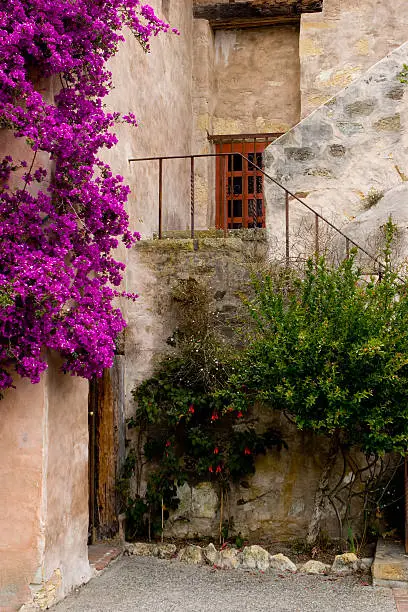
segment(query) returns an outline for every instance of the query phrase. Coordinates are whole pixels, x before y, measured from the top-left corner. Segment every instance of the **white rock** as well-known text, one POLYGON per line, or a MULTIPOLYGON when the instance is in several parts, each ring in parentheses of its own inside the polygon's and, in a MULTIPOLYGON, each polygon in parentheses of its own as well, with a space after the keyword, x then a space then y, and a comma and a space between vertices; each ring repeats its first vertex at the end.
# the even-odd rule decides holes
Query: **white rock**
POLYGON ((294 572, 298 571, 296 565, 287 557, 281 553, 274 555, 269 556, 269 566, 271 570, 276 571, 282 572, 287 571, 294 572))
POLYGON ((309 560, 300 568, 300 572, 310 574, 326 574, 330 572, 331 566, 320 562, 315 560, 309 560))
POLYGON ((196 565, 203 564, 205 560, 202 548, 198 546, 193 545, 189 545, 184 548, 180 550, 178 555, 178 559, 188 564, 196 565))
POLYGON ((135 553, 133 553, 134 549, 134 544, 132 543, 125 542, 124 545, 124 550, 123 554, 126 556, 131 556, 135 553))
POLYGON ((203 549, 203 554, 206 561, 209 565, 219 565, 219 554, 215 547, 213 543, 210 543, 208 546, 203 549))
POLYGON ((124 555, 132 556, 130 555, 139 556, 158 556, 157 549, 157 545, 153 543, 146 543, 140 542, 134 543, 130 543, 124 542, 124 555))
POLYGON ((139 542, 140 543, 134 543, 133 546, 133 552, 132 554, 136 556, 155 556, 155 552, 157 547, 156 544, 139 542))
POLYGON ((219 554, 219 560, 217 564, 220 568, 225 569, 237 569, 241 564, 242 553, 240 553, 237 549, 231 548, 226 548, 221 550, 219 554))
POLYGON ((359 569, 359 564, 357 556, 353 553, 344 553, 344 554, 336 556, 331 569, 333 573, 345 575, 350 574, 359 569))
POLYGON ((358 566, 361 571, 366 571, 366 572, 370 570, 373 564, 374 560, 374 558, 365 558, 358 560, 358 566))
POLYGON ((252 545, 244 548, 242 552, 242 567, 245 569, 257 569, 265 571, 269 568, 270 564, 269 560, 270 556, 268 552, 263 547, 256 545, 252 545))
POLYGON ((174 556, 177 551, 177 549, 176 545, 168 543, 164 544, 159 543, 156 547, 155 551, 154 552, 155 556, 156 556, 161 559, 170 559, 174 556))

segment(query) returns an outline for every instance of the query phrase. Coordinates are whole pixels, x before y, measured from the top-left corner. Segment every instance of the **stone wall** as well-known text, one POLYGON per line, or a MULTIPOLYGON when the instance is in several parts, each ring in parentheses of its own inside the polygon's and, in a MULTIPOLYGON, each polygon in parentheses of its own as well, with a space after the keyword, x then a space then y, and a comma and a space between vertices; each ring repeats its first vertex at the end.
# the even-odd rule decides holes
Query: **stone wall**
MULTIPOLYGON (((408 178, 408 88, 400 82, 399 77, 403 64, 408 62, 408 44, 404 44, 386 57, 282 137, 270 145, 265 154, 266 170, 292 192, 355 239, 368 245, 372 251, 375 247, 373 233, 386 220, 389 213, 404 226, 404 192, 408 178)), ((266 185, 267 215, 271 252, 282 255, 284 251, 285 201, 284 192, 267 181, 266 185)), ((295 248, 302 229, 311 237, 315 220, 299 203, 291 199, 290 208, 291 230, 291 247, 295 248)))
POLYGON ((303 14, 301 19, 300 42, 302 117, 306 116, 334 95, 343 87, 349 84, 386 55, 406 41, 408 37, 408 12, 405 0, 390 0, 386 2, 379 0, 324 0, 322 13, 310 14, 303 14))
MULTIPOLYGON (((166 340, 172 336, 178 324, 177 312, 172 297, 172 290, 181 280, 194 279, 208 287, 210 298, 210 310, 218 322, 217 326, 227 340, 232 334, 232 329, 243 308, 240 295, 250 293, 250 273, 267 266, 267 243, 264 231, 243 230, 234 232, 226 239, 217 236, 217 232, 202 232, 195 241, 182 238, 141 242, 131 251, 129 273, 140 290, 141 296, 129 309, 129 325, 125 338, 126 386, 126 417, 135 416, 136 407, 131 396, 132 389, 152 375, 158 360, 170 350, 166 340)), ((326 441, 312 434, 300 432, 279 412, 259 408, 242 423, 253 425, 261 434, 271 427, 280 431, 288 449, 273 450, 257 459, 255 474, 232 487, 225 502, 224 518, 233 518, 234 528, 231 534, 238 533, 253 540, 265 538, 285 540, 305 537, 312 510, 317 483, 328 454, 326 441)), ((166 536, 191 538, 208 536, 217 537, 220 519, 220 497, 217 485, 205 482, 193 488, 186 484, 179 489, 180 506, 166 523, 166 536)), ((333 510, 327 508, 322 528, 331 536, 338 537, 338 523, 333 510)), ((146 477, 144 472, 141 490, 133 482, 133 491, 143 491, 146 477)), ((133 430, 128 430, 130 446, 137 441, 133 439, 133 430)), ((333 477, 334 481, 338 478, 343 466, 339 465, 333 477)))
MULTIPOLYGON (((328 456, 328 447, 324 440, 309 433, 302 433, 294 426, 290 424, 282 413, 268 409, 262 411, 258 408, 246 421, 260 433, 271 427, 280 432, 288 448, 270 451, 264 456, 260 455, 255 462, 256 473, 232 485, 226 498, 223 519, 230 520, 232 527, 229 536, 240 535, 252 542, 265 541, 289 541, 297 538, 305 539, 309 522, 311 518, 315 493, 320 475, 328 456)), ((179 508, 172 514, 166 525, 165 533, 167 537, 188 538, 216 537, 219 533, 220 513, 220 495, 218 486, 207 481, 194 487, 185 484, 177 491, 180 502, 179 508)), ((322 531, 331 537, 339 537, 338 523, 334 513, 330 508, 326 508, 322 524, 322 531)), ((341 465, 335 471, 334 480, 339 477, 341 465)))
POLYGON ((126 416, 131 416, 134 412, 134 405, 130 393, 134 387, 152 375, 157 358, 169 349, 166 341, 173 333, 176 323, 171 296, 172 289, 180 279, 195 278, 207 283, 214 302, 214 309, 226 317, 243 305, 237 293, 243 291, 248 284, 251 267, 265 261, 266 253, 266 241, 264 232, 254 232, 250 230, 227 238, 217 237, 217 232, 199 232, 196 240, 181 238, 168 238, 163 240, 143 241, 137 244, 129 253, 128 288, 131 292, 135 288, 141 295, 137 301, 128 305, 128 327, 125 334, 125 352, 126 416))
POLYGON ((0 459, 2 467, 0 474, 0 498, 2 510, 0 516, 0 610, 18 610, 22 605, 32 601, 44 607, 58 600, 73 588, 87 581, 91 575, 87 552, 88 508, 88 464, 87 381, 62 375, 58 369, 59 361, 50 356, 50 367, 38 385, 32 385, 26 380, 16 380, 16 389, 8 390, 0 404, 0 459))

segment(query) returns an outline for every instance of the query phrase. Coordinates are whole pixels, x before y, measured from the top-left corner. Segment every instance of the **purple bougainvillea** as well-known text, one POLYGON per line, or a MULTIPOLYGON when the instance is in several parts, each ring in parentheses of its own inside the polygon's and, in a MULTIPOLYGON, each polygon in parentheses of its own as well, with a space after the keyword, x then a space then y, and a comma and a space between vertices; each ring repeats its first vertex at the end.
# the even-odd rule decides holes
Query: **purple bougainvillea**
POLYGON ((0 391, 13 385, 12 371, 36 383, 47 366, 43 352, 44 347, 57 351, 64 357, 63 370, 87 378, 101 375, 103 369, 112 365, 116 337, 125 325, 121 312, 112 305, 123 275, 124 265, 114 259, 112 252, 122 240, 128 248, 140 237, 130 232, 124 206, 129 192, 121 176, 115 176, 99 156, 101 149, 113 147, 118 142, 112 130, 117 120, 136 125, 136 117, 131 113, 121 118, 118 113, 105 113, 102 99, 110 92, 111 76, 105 64, 116 52, 126 25, 148 51, 150 37, 169 30, 169 26, 155 16, 152 7, 140 5, 139 0, 0 0, 0 129, 13 131, 16 138, 25 139, 33 153, 27 160, 14 159, 8 154, 0 163, 0 391), (36 85, 40 79, 49 79, 57 93, 52 100, 46 98, 36 85))

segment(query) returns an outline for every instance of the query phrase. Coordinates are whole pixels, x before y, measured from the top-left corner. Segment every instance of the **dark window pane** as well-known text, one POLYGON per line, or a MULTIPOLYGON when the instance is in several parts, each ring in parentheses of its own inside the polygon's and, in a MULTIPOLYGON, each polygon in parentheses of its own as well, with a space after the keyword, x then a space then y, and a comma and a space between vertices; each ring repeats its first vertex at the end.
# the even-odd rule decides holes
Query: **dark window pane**
POLYGON ((228 179, 228 183, 227 192, 229 196, 231 195, 232 185, 233 183, 233 186, 234 184, 233 195, 241 195, 242 193, 242 177, 239 176, 235 177, 229 177, 228 179))
POLYGON ((235 177, 235 175, 233 179, 234 191, 234 195, 240 195, 242 194, 242 190, 243 182, 242 176, 240 177, 235 177))
POLYGON ((249 176, 248 179, 248 194, 253 194, 254 192, 254 178, 253 176, 249 176))
POLYGON ((263 200, 259 199, 257 199, 257 216, 259 217, 263 216, 263 200))
POLYGON ((241 172, 242 170, 242 158, 240 155, 237 154, 228 156, 228 171, 231 172, 241 172))
POLYGON ((262 153, 257 153, 256 156, 256 163, 259 168, 263 168, 263 157, 262 153))
POLYGON ((262 193, 263 189, 263 176, 257 176, 256 179, 257 193, 262 193))
POLYGON ((234 200, 233 205, 233 216, 236 217, 242 217, 242 209, 243 211, 242 204, 242 200, 234 200))
POLYGON ((255 203, 254 199, 248 199, 248 217, 252 218, 255 214, 255 203))

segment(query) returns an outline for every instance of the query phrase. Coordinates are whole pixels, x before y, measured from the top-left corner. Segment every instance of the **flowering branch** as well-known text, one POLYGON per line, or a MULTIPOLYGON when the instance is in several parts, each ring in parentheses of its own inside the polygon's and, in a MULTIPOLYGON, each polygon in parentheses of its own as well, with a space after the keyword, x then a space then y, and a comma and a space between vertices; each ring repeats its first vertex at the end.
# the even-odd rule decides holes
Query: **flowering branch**
MULTIPOLYGON (((169 31, 169 25, 159 19, 151 7, 132 0, 0 0, 0 127, 13 130, 15 137, 25 139, 34 154, 29 171, 20 176, 17 171, 28 166, 27 161, 15 162, 9 154, 0 164, 0 390, 12 387, 12 370, 36 383, 47 366, 42 351, 46 348, 58 351, 64 358, 63 370, 87 378, 101 375, 104 368, 112 366, 116 337, 125 325, 121 312, 113 306, 114 297, 124 294, 117 290, 123 277, 124 265, 113 258, 112 253, 121 240, 128 248, 141 237, 129 230, 125 205, 130 189, 99 157, 101 149, 115 147, 117 139, 112 129, 120 118, 119 113, 106 113, 101 102, 111 89, 112 76, 105 66, 124 39, 122 31, 125 26, 129 27, 148 51, 151 37, 169 31), (61 89, 50 104, 36 88, 35 74, 47 79, 55 75, 61 84, 61 89), (52 172, 36 166, 38 151, 49 156, 52 172)), ((131 112, 121 120, 137 126, 136 117, 131 112)))

